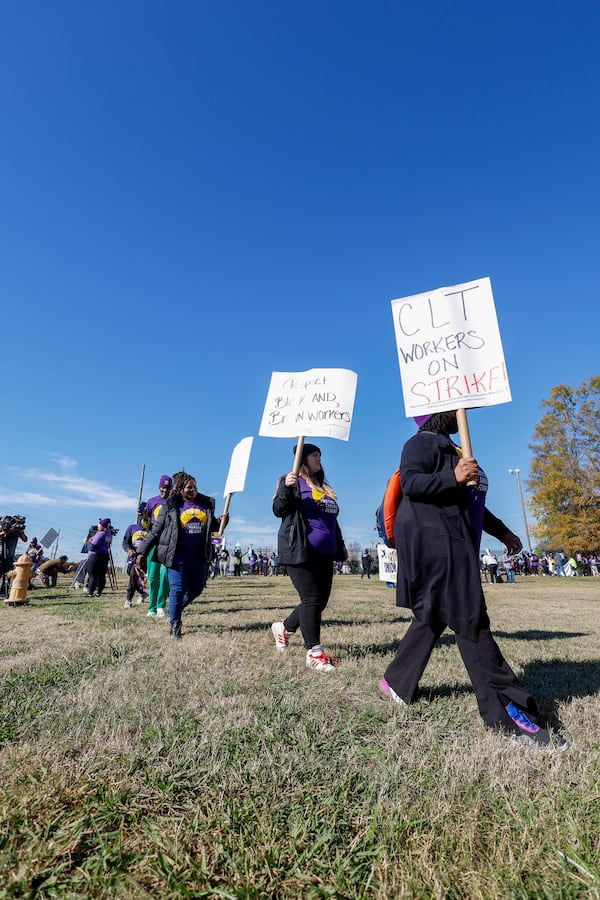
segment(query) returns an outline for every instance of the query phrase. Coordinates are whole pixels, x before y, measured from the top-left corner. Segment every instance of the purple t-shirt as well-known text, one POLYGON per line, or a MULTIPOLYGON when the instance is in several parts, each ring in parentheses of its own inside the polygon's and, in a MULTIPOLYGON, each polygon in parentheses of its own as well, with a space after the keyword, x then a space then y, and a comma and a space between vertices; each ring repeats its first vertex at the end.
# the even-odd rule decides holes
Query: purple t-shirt
POLYGON ((137 551, 141 543, 148 535, 148 529, 144 528, 142 525, 134 523, 129 526, 124 533, 123 544, 129 548, 133 547, 137 551))
POLYGON ((195 501, 186 501, 182 499, 179 506, 180 533, 175 560, 176 563, 192 563, 197 565, 205 562, 203 550, 208 517, 207 510, 202 507, 195 501))
POLYGON ((146 504, 146 515, 150 518, 152 525, 156 520, 161 508, 166 499, 159 495, 157 495, 149 499, 146 504))
POLYGON ((336 521, 339 514, 339 508, 337 501, 317 489, 311 488, 304 478, 300 476, 298 482, 301 498, 302 512, 307 528, 307 539, 310 546, 319 553, 333 558, 337 555, 336 521))
MULTIPOLYGON (((478 550, 481 540, 485 511, 486 497, 489 486, 489 482, 486 474, 478 465, 478 483, 476 487, 468 486, 467 489, 468 495, 467 504, 470 522, 474 538, 475 546, 478 550)), ((451 442, 456 449, 458 457, 462 457, 462 451, 452 440, 451 442)))
POLYGON ((486 496, 489 484, 487 476, 482 469, 478 466, 478 482, 477 487, 468 487, 468 507, 471 525, 474 535, 475 547, 479 548, 482 534, 485 511, 486 496))
POLYGON ((88 544, 89 548, 88 552, 93 552, 108 555, 113 537, 110 531, 97 531, 92 537, 88 544))

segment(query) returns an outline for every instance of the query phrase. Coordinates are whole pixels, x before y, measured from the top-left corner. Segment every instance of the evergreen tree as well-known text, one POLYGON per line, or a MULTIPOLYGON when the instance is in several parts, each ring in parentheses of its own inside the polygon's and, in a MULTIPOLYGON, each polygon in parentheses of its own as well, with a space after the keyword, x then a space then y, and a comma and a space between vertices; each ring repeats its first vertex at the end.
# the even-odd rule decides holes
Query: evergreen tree
POLYGON ((530 506, 539 523, 538 534, 542 545, 550 549, 564 548, 568 552, 598 550, 600 546, 600 376, 593 376, 576 388, 560 384, 552 389, 550 397, 540 405, 545 414, 535 428, 531 449, 534 454, 527 486, 530 494, 530 506))

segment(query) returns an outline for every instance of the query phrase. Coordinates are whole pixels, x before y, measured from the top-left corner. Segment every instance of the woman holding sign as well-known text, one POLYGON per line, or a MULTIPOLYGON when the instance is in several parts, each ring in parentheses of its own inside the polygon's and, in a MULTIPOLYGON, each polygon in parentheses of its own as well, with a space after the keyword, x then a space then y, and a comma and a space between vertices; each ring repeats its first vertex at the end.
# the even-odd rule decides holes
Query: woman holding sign
POLYGON ((398 556, 397 605, 411 608, 415 616, 379 686, 381 691, 394 702, 405 706, 415 699, 419 681, 437 641, 448 626, 455 632, 457 645, 474 688, 481 716, 488 727, 515 734, 538 745, 550 745, 550 733, 535 722, 539 710, 534 699, 517 679, 493 638, 481 584, 478 555, 482 530, 501 540, 511 554, 521 551, 521 541, 485 507, 488 479, 473 458, 461 458, 460 450, 449 437, 458 430, 455 410, 415 418, 420 431, 403 446, 400 468, 403 497, 396 516, 394 532, 398 556))
POLYGON ((316 671, 331 672, 339 660, 326 653, 320 638, 321 618, 331 593, 334 561, 347 559, 347 553, 337 520, 339 509, 335 493, 326 481, 321 464, 321 451, 315 444, 304 443, 299 472, 292 471, 279 479, 273 503, 273 513, 283 520, 278 533, 279 564, 285 565, 301 602, 284 621, 273 623, 272 628, 277 650, 287 649, 290 635, 300 628, 306 649, 306 666, 316 671))
POLYGON ((212 533, 226 526, 229 517, 225 513, 220 519, 214 515, 215 504, 213 498, 198 492, 196 479, 184 471, 174 474, 172 491, 162 505, 150 532, 138 549, 140 558, 146 555, 157 544, 156 557, 159 563, 167 567, 169 583, 170 636, 177 639, 182 638, 181 621, 183 609, 202 593, 207 579, 208 565, 212 557, 212 533))

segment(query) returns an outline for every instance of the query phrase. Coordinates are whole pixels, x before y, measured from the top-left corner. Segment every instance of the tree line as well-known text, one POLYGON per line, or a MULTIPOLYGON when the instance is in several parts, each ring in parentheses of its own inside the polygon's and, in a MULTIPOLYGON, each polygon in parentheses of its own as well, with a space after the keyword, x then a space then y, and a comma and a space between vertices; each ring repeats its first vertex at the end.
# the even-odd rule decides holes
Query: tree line
POLYGON ((537 520, 537 534, 539 545, 550 549, 567 548, 584 551, 600 550, 600 376, 592 376, 577 387, 559 385, 553 388, 549 398, 542 401, 543 416, 536 426, 530 448, 533 454, 529 478, 527 482, 530 510, 537 520))

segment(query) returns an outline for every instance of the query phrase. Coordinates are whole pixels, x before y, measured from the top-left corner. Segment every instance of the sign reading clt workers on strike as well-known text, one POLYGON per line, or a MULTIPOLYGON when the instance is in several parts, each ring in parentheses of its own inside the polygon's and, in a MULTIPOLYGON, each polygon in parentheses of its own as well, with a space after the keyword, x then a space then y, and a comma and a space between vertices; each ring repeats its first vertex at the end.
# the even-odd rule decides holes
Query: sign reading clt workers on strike
POLYGON ((301 436, 322 436, 349 441, 357 381, 357 374, 351 370, 330 368, 326 369, 313 369, 298 373, 273 371, 259 431, 260 436, 290 438, 301 436))
POLYGON ((400 368, 406 416, 411 417, 453 409, 489 406, 511 401, 511 396, 490 280, 486 278, 397 299, 391 302, 400 368))

